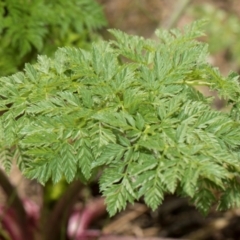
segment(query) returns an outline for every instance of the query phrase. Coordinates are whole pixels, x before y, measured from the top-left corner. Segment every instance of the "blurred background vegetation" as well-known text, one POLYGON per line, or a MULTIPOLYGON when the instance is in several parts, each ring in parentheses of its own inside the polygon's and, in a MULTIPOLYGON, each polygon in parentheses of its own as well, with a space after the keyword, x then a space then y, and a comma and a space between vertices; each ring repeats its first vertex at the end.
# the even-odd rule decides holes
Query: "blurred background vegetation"
POLYGON ((106 21, 100 5, 95 0, 69 0, 71 1, 57 0, 48 1, 46 0, 36 0, 32 1, 26 0, 6 0, 0 2, 0 76, 13 73, 23 68, 25 63, 35 61, 37 54, 43 54, 50 55, 54 53, 58 47, 65 46, 72 46, 86 48, 91 41, 97 40, 96 30, 106 25, 106 21))
POLYGON ((36 0, 32 1, 28 0, 4 0, 0 2, 0 76, 8 75, 23 69, 26 62, 33 62, 36 58, 37 54, 52 55, 58 47, 67 46, 81 47, 87 49, 89 44, 93 41, 97 41, 100 38, 108 39, 110 37, 106 29, 111 28, 116 28, 131 34, 136 34, 149 38, 153 37, 156 28, 163 27, 175 27, 182 26, 197 19, 205 18, 209 19, 209 23, 206 27, 206 40, 209 44, 211 54, 210 58, 224 73, 230 69, 239 71, 240 57, 238 53, 240 49, 240 43, 238 40, 240 36, 240 4, 238 0, 72 0, 68 1, 60 0, 36 0))
POLYGON ((104 6, 104 11, 108 21, 108 28, 117 28, 131 34, 135 34, 147 37, 152 37, 156 28, 163 27, 177 27, 181 27, 188 23, 198 19, 205 18, 209 20, 209 24, 206 27, 206 38, 200 40, 208 41, 211 55, 209 60, 221 69, 223 73, 227 73, 231 69, 235 71, 239 71, 240 57, 239 52, 240 44, 239 40, 240 28, 240 4, 239 0, 157 0, 97 0, 104 6))

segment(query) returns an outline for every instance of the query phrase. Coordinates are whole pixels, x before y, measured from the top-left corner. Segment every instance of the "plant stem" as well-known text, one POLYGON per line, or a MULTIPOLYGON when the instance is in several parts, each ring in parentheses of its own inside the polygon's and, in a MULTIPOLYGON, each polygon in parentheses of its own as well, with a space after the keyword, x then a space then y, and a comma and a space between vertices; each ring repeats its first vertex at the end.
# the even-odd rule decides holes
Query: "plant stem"
POLYGON ((178 0, 180 1, 176 4, 175 9, 171 15, 168 19, 168 20, 163 23, 162 26, 164 28, 168 30, 176 26, 177 23, 182 16, 186 10, 188 6, 194 0, 178 0))
POLYGON ((65 191, 63 195, 58 201, 53 210, 46 223, 45 240, 60 240, 61 238, 61 231, 63 227, 65 230, 66 221, 69 217, 71 209, 72 209, 73 205, 77 199, 79 191, 82 187, 83 186, 81 182, 79 181, 75 181, 69 185, 69 188, 65 191))
POLYGON ((69 220, 68 227, 68 235, 71 239, 78 240, 76 239, 86 240, 92 237, 96 237, 100 236, 101 231, 99 230, 91 230, 89 229, 89 225, 99 217, 106 213, 106 207, 104 202, 104 198, 100 197, 96 198, 86 205, 83 209, 74 211, 69 220))
POLYGON ((33 238, 32 234, 30 231, 27 220, 27 215, 22 202, 18 195, 16 190, 12 184, 10 182, 5 174, 1 169, 0 171, 0 185, 2 188, 7 197, 7 201, 9 205, 8 207, 11 207, 16 215, 16 220, 22 234, 23 239, 28 240, 32 240, 33 238))

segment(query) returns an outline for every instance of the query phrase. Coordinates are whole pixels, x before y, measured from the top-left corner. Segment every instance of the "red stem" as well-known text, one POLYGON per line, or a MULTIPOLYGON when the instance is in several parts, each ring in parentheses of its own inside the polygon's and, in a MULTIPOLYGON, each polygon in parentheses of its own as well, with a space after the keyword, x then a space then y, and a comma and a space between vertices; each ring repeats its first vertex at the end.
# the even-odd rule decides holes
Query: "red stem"
MULTIPOLYGON (((33 235, 30 229, 27 218, 27 215, 22 202, 17 193, 15 188, 14 187, 10 182, 5 174, 1 169, 0 171, 0 185, 2 188, 7 197, 7 202, 11 204, 8 207, 12 209, 14 211, 15 219, 20 232, 21 232, 21 236, 23 240, 34 240, 33 235)), ((3 217, 5 216, 0 216, 3 217)))
POLYGON ((104 199, 102 198, 97 198, 89 204, 88 204, 84 210, 81 215, 81 219, 79 224, 79 228, 78 229, 83 232, 89 227, 90 223, 98 217, 106 213, 106 207, 104 203, 104 199))
POLYGON ((68 233, 71 238, 75 240, 86 240, 93 237, 98 237, 102 233, 98 230, 91 230, 89 229, 89 225, 100 216, 106 213, 106 207, 104 203, 104 198, 99 197, 99 198, 94 199, 93 201, 86 205, 86 207, 82 210, 80 210, 73 212, 68 225, 68 233), (75 229, 71 230, 69 230, 73 227, 75 229))

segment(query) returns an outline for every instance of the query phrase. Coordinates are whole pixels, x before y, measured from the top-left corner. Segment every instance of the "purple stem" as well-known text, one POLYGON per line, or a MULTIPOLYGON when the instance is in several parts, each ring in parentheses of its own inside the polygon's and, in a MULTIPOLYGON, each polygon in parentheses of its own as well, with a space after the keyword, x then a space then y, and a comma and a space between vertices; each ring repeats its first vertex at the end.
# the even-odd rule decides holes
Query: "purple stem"
POLYGON ((68 235, 72 238, 70 239, 79 240, 87 240, 90 238, 100 236, 101 232, 98 230, 91 230, 89 229, 89 225, 100 216, 106 213, 106 207, 104 203, 104 198, 99 197, 95 199, 86 206, 83 210, 75 211, 70 218, 68 226, 68 235))
MULTIPOLYGON (((1 210, 1 215, 2 221, 6 220, 5 224, 11 224, 16 225, 12 230, 12 231, 16 230, 17 238, 12 240, 33 240, 34 238, 31 230, 28 223, 27 215, 22 202, 18 195, 16 190, 12 184, 10 182, 5 174, 1 169, 0 171, 0 185, 5 193, 7 198, 7 202, 11 204, 8 207, 5 212, 1 210), (13 223, 15 220, 16 224, 13 223), (6 216, 4 215, 7 214, 6 216), (16 229, 19 228, 18 230, 16 229)), ((14 236, 16 234, 12 232, 14 236)))

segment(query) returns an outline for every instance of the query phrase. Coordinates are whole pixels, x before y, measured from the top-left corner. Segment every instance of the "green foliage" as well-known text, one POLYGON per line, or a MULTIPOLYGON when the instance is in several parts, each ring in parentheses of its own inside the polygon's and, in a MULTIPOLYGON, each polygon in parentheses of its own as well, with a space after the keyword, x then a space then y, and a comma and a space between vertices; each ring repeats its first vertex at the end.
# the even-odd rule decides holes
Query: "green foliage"
POLYGON ((200 20, 185 28, 183 32, 176 29, 169 31, 157 30, 158 41, 148 40, 135 36, 130 36, 118 30, 110 30, 117 40, 93 44, 89 52, 79 49, 66 47, 58 50, 52 60, 44 56, 38 56, 38 63, 34 65, 26 64, 24 73, 20 72, 12 76, 0 78, 0 108, 3 113, 0 119, 2 135, 0 140, 2 152, 8 150, 8 154, 0 156, 4 165, 9 166, 9 153, 16 159, 20 168, 26 176, 44 183, 50 179, 55 183, 64 176, 69 183, 77 177, 86 182, 93 180, 101 173, 100 188, 105 198, 110 215, 125 208, 127 203, 143 198, 148 206, 155 209, 160 205, 166 193, 177 193, 181 196, 188 196, 199 209, 206 213, 215 201, 221 209, 240 205, 239 197, 240 191, 238 185, 240 170, 239 162, 240 128, 239 116, 240 86, 236 74, 232 73, 227 77, 221 76, 217 69, 210 66, 205 60, 208 53, 206 44, 198 42, 194 39, 202 35, 201 29, 204 22, 200 20), (205 97, 193 87, 198 84, 205 85, 217 90, 232 106, 230 113, 218 112, 210 108, 211 99, 205 97))
POLYGON ((1 76, 14 72, 23 66, 24 62, 29 61, 36 57, 37 53, 51 54, 60 46, 72 45, 85 47, 87 39, 92 38, 93 36, 93 30, 105 25, 105 20, 100 6, 93 0, 53 0, 49 1, 45 0, 36 0, 32 1, 26 0, 5 0, 0 2, 0 57, 1 55, 0 66, 1 76))

